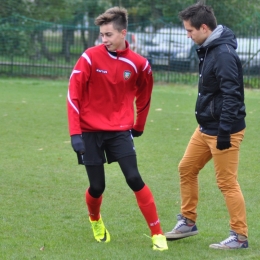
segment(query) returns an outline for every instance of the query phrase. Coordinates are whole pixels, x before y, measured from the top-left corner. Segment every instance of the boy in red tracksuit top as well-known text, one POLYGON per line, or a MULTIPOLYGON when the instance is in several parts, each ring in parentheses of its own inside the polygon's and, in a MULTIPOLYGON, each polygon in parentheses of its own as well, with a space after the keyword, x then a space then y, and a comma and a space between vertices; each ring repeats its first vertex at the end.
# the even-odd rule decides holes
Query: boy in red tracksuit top
POLYGON ((143 57, 129 49, 129 44, 125 39, 128 20, 126 8, 113 7, 97 17, 95 23, 99 26, 103 44, 87 49, 78 60, 72 72, 70 77, 67 102, 69 129, 72 147, 77 154, 79 164, 85 165, 90 185, 86 192, 86 202, 89 214, 89 218, 95 238, 98 242, 110 242, 110 235, 103 222, 100 213, 103 193, 105 189, 105 180, 104 163, 118 162, 128 185, 134 192, 139 207, 150 229, 154 250, 168 250, 166 238, 163 234, 158 217, 154 200, 151 191, 143 181, 138 170, 135 149, 133 142, 133 137, 137 137, 142 135, 150 106, 153 83, 153 78, 151 68, 147 60, 143 57), (134 100, 136 107, 136 119, 134 122, 134 100))

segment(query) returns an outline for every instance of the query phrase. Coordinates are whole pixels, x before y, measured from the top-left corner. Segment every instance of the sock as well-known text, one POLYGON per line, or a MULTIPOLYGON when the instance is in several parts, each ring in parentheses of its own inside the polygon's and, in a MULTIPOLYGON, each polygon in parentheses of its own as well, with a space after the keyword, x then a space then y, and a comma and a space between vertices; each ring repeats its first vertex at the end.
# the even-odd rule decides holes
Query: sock
POLYGON ((156 207, 153 196, 149 188, 145 185, 140 191, 134 192, 136 197, 137 202, 140 209, 150 229, 151 233, 152 236, 156 234, 163 234, 157 212, 156 207))
POLYGON ((88 209, 88 213, 91 221, 96 221, 100 219, 100 209, 102 201, 102 194, 99 198, 95 198, 90 195, 87 188, 86 193, 86 202, 88 209))
POLYGON ((244 235, 242 235, 238 234, 238 240, 242 242, 246 241, 247 239, 248 238, 244 235))
POLYGON ((186 217, 186 222, 188 226, 192 226, 196 223, 195 222, 187 218, 186 217))

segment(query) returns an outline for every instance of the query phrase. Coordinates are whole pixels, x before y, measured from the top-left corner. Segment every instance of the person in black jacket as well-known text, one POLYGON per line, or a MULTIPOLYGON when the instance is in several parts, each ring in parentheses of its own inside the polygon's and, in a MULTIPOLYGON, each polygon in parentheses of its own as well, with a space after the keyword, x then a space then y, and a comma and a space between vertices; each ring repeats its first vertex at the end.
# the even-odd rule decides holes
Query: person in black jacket
POLYGON ((218 187, 223 194, 230 217, 230 236, 226 239, 219 243, 211 244, 209 248, 220 249, 227 249, 248 248, 248 229, 246 219, 246 213, 245 202, 237 179, 238 173, 239 153, 240 145, 243 139, 245 130, 245 118, 244 89, 242 67, 238 56, 236 52, 237 44, 236 38, 233 32, 228 28, 222 25, 218 25, 212 8, 199 2, 178 13, 187 32, 187 36, 193 40, 199 46, 197 52, 199 59, 199 72, 198 95, 195 110, 195 115, 199 125, 196 129, 190 140, 183 157, 179 164, 181 200, 181 212, 177 217, 177 223, 173 230, 165 234, 168 240, 172 240, 179 239, 198 234, 196 223, 197 215, 196 209, 198 202, 198 176, 199 172, 211 158, 214 162, 215 172, 218 187))

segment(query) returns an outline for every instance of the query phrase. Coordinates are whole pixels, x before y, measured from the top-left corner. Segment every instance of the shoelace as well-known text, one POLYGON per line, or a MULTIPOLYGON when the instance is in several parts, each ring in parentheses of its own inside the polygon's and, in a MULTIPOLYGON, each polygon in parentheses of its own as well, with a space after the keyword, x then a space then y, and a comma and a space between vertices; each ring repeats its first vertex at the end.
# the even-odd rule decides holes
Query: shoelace
POLYGON ((236 235, 233 235, 229 237, 221 242, 219 243, 222 244, 226 244, 233 241, 236 241, 237 239, 236 235))
POLYGON ((143 234, 144 236, 150 239, 153 239, 151 237, 146 234, 143 234))
POLYGON ((179 220, 174 228, 175 229, 176 229, 182 226, 182 225, 186 225, 186 223, 184 219, 180 219, 182 220, 179 220))

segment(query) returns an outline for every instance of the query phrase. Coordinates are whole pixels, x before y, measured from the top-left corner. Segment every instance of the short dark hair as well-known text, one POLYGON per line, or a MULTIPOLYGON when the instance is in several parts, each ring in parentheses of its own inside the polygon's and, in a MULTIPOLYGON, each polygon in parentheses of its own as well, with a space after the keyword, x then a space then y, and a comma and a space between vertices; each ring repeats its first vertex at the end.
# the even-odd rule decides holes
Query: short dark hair
POLYGON ((209 6, 207 6, 199 2, 195 4, 190 6, 179 13, 179 18, 183 21, 190 21, 191 26, 195 27, 198 31, 202 24, 206 24, 212 31, 217 27, 217 20, 214 14, 214 13, 213 9, 209 6))
POLYGON ((99 26, 110 23, 113 23, 114 28, 119 31, 124 30, 122 29, 127 29, 128 23, 128 14, 126 9, 121 7, 112 7, 104 12, 104 13, 98 16, 95 20, 95 24, 99 26))

